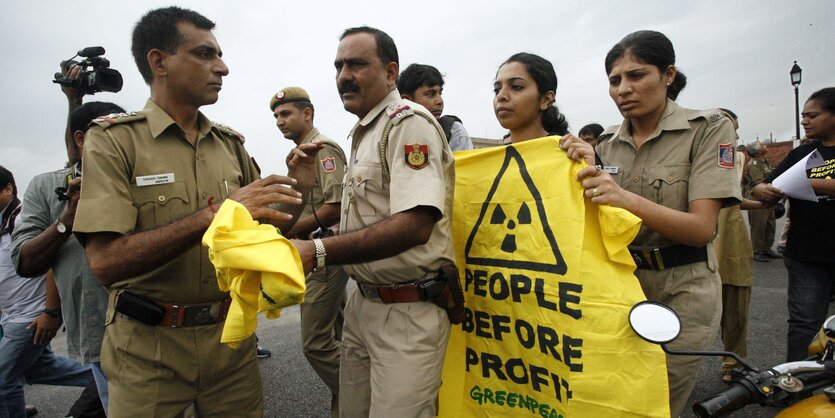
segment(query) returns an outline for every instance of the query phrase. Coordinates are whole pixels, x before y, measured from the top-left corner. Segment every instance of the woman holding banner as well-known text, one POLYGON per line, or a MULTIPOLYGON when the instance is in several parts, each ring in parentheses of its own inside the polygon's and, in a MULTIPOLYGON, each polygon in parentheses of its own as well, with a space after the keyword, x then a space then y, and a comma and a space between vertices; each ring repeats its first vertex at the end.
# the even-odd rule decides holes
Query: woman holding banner
POLYGON ((770 175, 753 189, 754 196, 763 201, 774 203, 783 197, 784 193, 770 184, 777 177, 815 150, 819 152, 824 162, 822 166, 807 169, 806 174, 817 197, 817 202, 789 197, 789 218, 791 222, 787 239, 784 261, 788 271, 788 298, 789 324, 787 340, 787 361, 798 361, 807 357, 809 343, 826 318, 835 280, 835 263, 832 258, 835 245, 835 182, 832 178, 835 171, 835 87, 828 87, 813 93, 805 103, 802 114, 802 123, 806 137, 813 140, 792 150, 770 175))
POLYGON ((493 101, 494 111, 501 126, 510 131, 510 137, 505 139, 505 143, 514 143, 554 135, 565 135, 569 128, 564 116, 554 104, 557 86, 557 77, 552 64, 547 60, 537 55, 528 53, 517 53, 508 58, 498 69, 493 87, 495 95, 493 101))
MULTIPOLYGON (((611 49, 605 59, 610 95, 624 118, 622 124, 608 128, 601 136, 596 149, 600 164, 582 169, 577 175, 592 202, 624 208, 642 219, 642 229, 629 247, 638 268, 636 274, 647 298, 665 303, 678 313, 683 323, 679 339, 669 344, 670 348, 702 350, 713 342, 719 326, 721 309, 721 284, 717 269, 717 259, 712 245, 720 207, 738 204, 742 199, 734 168, 734 129, 731 121, 717 110, 698 111, 681 108, 674 101, 686 83, 686 77, 676 68, 674 46, 664 34, 653 31, 639 31, 626 36, 611 49)), ((667 363, 670 392, 671 416, 678 416, 683 410, 694 385, 700 366, 700 357, 667 355, 667 363)), ((594 153, 590 146, 573 137, 562 140, 562 146, 573 159, 585 158, 591 165, 595 162, 594 153)))

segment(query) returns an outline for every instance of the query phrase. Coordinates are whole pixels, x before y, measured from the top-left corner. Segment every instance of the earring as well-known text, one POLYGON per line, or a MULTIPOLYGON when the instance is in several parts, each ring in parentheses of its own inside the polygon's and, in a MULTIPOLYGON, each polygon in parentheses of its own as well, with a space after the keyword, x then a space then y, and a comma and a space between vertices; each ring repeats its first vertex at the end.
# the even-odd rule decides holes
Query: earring
POLYGON ((671 86, 671 82, 668 81, 666 84, 666 86, 669 86, 667 87, 671 86))

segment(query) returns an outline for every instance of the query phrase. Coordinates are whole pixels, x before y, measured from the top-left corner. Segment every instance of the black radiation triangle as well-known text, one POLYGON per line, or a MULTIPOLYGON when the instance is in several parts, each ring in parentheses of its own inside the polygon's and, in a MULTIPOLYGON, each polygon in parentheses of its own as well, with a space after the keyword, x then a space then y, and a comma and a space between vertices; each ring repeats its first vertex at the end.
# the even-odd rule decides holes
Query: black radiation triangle
MULTIPOLYGON (((504 160, 499 172, 496 177, 482 206, 478 219, 470 233, 465 248, 465 259, 467 264, 547 272, 562 275, 566 273, 567 267, 561 254, 547 218, 546 212, 540 194, 528 172, 524 161, 516 149, 511 146, 507 146, 504 160), (554 264, 529 260, 507 259, 488 257, 476 257, 470 255, 477 232, 486 218, 492 200, 502 180, 510 165, 511 160, 515 161, 522 179, 531 196, 531 201, 526 202, 535 204, 542 229, 556 261, 554 264)), ((488 219, 488 223, 502 223, 507 216, 498 204, 488 219)), ((519 214, 520 221, 530 223, 531 213, 524 201, 519 214)), ((512 247, 513 251, 507 251, 511 248, 506 237, 503 247, 494 250, 497 255, 503 252, 515 252, 515 241, 512 247)))

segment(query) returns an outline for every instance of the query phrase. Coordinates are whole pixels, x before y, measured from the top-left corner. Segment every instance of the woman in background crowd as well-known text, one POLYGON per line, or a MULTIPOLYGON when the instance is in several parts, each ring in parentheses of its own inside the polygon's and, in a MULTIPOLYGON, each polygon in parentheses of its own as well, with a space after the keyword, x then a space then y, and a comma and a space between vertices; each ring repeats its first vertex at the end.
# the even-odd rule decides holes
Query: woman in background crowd
POLYGON ((835 210, 835 145, 835 87, 828 87, 813 93, 806 102, 802 114, 802 123, 806 137, 813 140, 792 150, 786 157, 763 182, 754 187, 753 194, 759 199, 772 205, 784 196, 782 192, 770 184, 781 174, 815 150, 819 152, 824 162, 823 166, 806 170, 807 178, 817 196, 817 201, 810 201, 789 197, 789 219, 791 223, 788 233, 784 255, 784 262, 788 271, 788 309, 789 313, 787 343, 787 362, 805 359, 810 342, 825 320, 835 284, 835 210))

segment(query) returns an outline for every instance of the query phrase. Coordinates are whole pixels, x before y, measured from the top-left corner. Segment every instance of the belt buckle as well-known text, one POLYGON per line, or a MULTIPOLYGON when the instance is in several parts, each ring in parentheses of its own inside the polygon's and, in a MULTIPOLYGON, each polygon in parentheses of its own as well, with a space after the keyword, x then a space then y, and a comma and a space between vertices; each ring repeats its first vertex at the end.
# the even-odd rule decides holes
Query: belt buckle
POLYGON ((184 326, 199 326, 212 324, 214 319, 211 314, 212 305, 204 305, 202 306, 198 306, 188 307, 185 309, 183 322, 184 326))
POLYGON ((359 287, 361 292, 364 297, 368 298, 372 298, 376 299, 381 300, 381 299, 378 288, 370 286, 367 286, 363 284, 360 284, 359 287))
POLYGON ((655 269, 660 270, 664 269, 664 264, 662 256, 659 248, 652 248, 648 249, 642 250, 642 254, 651 267, 651 268, 655 269))
POLYGON ((174 304, 171 308, 171 322, 170 327, 173 328, 178 328, 180 310, 181 306, 174 304))

